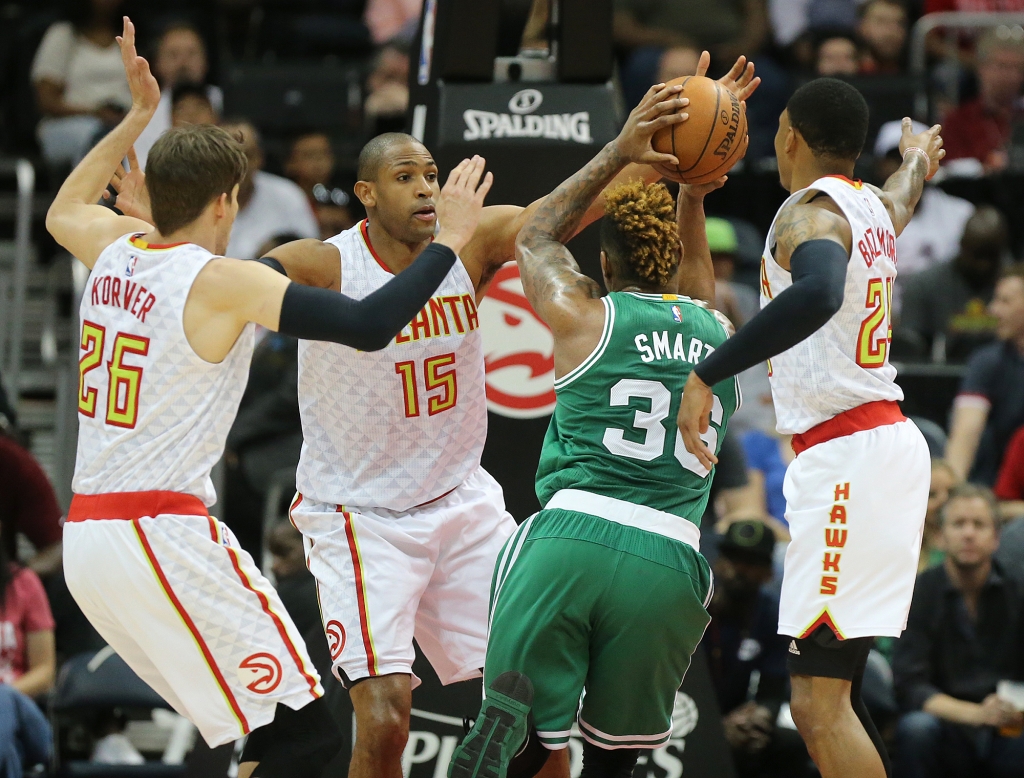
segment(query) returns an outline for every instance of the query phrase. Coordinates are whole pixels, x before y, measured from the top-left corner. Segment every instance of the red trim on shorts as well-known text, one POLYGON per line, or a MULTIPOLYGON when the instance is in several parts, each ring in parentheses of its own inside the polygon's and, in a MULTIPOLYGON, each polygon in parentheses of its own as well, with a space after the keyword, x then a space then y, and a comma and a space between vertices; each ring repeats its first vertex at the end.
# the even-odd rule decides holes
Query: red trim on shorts
POLYGON ((827 608, 820 615, 802 634, 797 637, 804 640, 820 626, 825 625, 833 632, 838 640, 844 640, 846 639, 833 620, 827 608))
POLYGON ((895 401, 873 401, 843 412, 813 427, 805 432, 793 435, 792 444, 794 452, 798 455, 810 447, 833 439, 850 435, 854 433, 904 421, 906 418, 895 401))
POLYGON ((271 609, 269 601, 265 594, 253 587, 249 578, 241 568, 238 561, 237 551, 229 546, 225 547, 235 571, 244 588, 256 595, 264 612, 270 617, 297 668, 309 685, 311 694, 315 700, 322 696, 316 692, 317 681, 307 671, 303 662, 280 617, 271 609))
POLYGON ((414 506, 414 509, 424 507, 432 504, 439 501, 453 493, 459 486, 456 486, 444 493, 439 496, 414 506))
POLYGON ((295 497, 289 507, 287 515, 289 521, 294 528, 298 531, 298 528, 293 519, 293 512, 301 503, 303 499, 303 495, 297 492, 295 497))
POLYGON ((363 570, 360 556, 355 537, 350 513, 343 510, 343 506, 338 506, 337 511, 343 514, 345 521, 345 529, 354 570, 360 626, 366 656, 369 675, 374 677, 378 674, 376 657, 369 628, 363 570))
POLYGON ((394 275, 393 271, 385 264, 376 252, 373 246, 368 233, 368 219, 364 219, 360 225, 360 230, 365 243, 372 256, 384 271, 392 275, 394 275))
POLYGON ((250 731, 248 723, 237 702, 230 688, 226 682, 209 649, 196 626, 173 591, 148 541, 138 518, 131 520, 141 544, 158 579, 167 596, 189 630, 197 644, 240 725, 245 735, 250 731))
POLYGON ((68 523, 89 520, 131 520, 162 515, 208 516, 208 509, 196 496, 169 491, 153 491, 107 493, 88 495, 74 494, 67 519, 68 523))

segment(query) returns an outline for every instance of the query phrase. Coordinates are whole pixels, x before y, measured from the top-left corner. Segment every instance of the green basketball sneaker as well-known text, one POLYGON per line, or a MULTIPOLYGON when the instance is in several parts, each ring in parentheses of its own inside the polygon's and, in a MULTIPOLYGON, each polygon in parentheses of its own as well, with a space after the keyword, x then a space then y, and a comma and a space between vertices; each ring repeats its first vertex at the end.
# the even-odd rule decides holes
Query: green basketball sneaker
POLYGON ((530 727, 530 711, 534 696, 532 683, 528 677, 518 672, 510 671, 498 676, 490 686, 481 707, 480 713, 473 726, 455 751, 448 772, 449 778, 505 778, 509 764, 525 743, 530 727))

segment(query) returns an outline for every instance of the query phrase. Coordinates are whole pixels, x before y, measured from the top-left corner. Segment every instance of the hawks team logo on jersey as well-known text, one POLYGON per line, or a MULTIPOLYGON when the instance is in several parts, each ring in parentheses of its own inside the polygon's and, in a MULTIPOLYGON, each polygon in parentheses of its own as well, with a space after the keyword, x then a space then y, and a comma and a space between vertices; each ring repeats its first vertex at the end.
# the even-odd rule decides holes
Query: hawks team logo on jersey
POLYGON ((346 641, 346 633, 342 624, 336 620, 331 620, 326 623, 325 631, 332 660, 337 661, 344 649, 346 641))
POLYGON ((136 265, 138 260, 138 256, 134 255, 130 255, 125 270, 125 276, 129 278, 133 276, 136 265))
POLYGON ((284 675, 280 661, 270 653, 260 652, 247 657, 239 664, 238 673, 239 680, 248 690, 257 694, 268 694, 274 691, 279 685, 284 675))
POLYGON ((538 317, 525 297, 517 265, 508 263, 498 271, 486 296, 479 306, 485 356, 487 404, 492 412, 512 418, 530 418, 550 415, 555 407, 553 337, 549 329, 538 317))

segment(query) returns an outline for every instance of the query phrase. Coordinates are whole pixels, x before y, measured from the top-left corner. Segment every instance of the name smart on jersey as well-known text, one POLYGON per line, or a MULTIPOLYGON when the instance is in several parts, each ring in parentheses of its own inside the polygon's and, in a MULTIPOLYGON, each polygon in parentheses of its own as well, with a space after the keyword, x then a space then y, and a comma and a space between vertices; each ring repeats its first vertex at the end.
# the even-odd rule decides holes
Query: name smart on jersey
MULTIPOLYGON (((650 338, 645 334, 640 334, 635 337, 634 341, 642 362, 647 363, 664 359, 673 359, 695 364, 710 355, 716 348, 696 338, 691 337, 688 344, 684 343, 683 333, 676 333, 674 341, 670 340, 670 335, 668 331, 661 332, 652 332, 650 338)), ((673 317, 675 317, 675 306, 673 306, 673 317)))
POLYGON ((476 303, 470 294, 442 296, 431 298, 426 305, 395 339, 396 345, 434 337, 471 332, 479 328, 479 318, 476 303))
POLYGON ((121 308, 135 316, 142 322, 146 322, 146 313, 153 309, 157 299, 144 285, 116 276, 104 275, 92 279, 91 290, 91 305, 103 305, 121 308))
POLYGON ((857 248, 867 267, 871 267, 877 259, 883 256, 896 263, 896 239, 894 234, 883 227, 876 227, 867 229, 857 244, 857 248))

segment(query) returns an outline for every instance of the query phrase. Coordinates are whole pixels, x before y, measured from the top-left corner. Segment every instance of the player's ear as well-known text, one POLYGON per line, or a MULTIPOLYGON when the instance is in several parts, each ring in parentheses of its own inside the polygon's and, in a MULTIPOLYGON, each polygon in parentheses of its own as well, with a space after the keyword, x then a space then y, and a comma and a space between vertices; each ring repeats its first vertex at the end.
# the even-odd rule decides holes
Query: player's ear
POLYGON ((788 155, 792 155, 795 151, 797 146, 799 135, 798 131, 791 125, 787 130, 784 142, 784 150, 788 155))
POLYGON ((607 253, 602 249, 600 252, 600 263, 603 279, 608 287, 614 275, 607 253))
POLYGON ((376 207, 376 189, 373 183, 366 181, 357 181, 354 187, 354 193, 364 207, 376 207))

